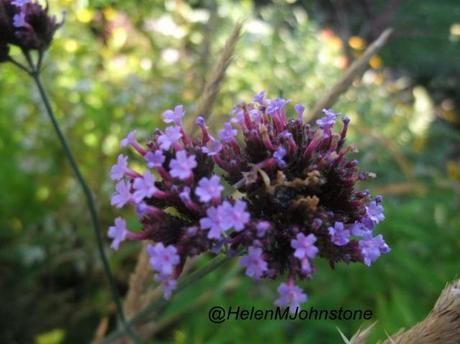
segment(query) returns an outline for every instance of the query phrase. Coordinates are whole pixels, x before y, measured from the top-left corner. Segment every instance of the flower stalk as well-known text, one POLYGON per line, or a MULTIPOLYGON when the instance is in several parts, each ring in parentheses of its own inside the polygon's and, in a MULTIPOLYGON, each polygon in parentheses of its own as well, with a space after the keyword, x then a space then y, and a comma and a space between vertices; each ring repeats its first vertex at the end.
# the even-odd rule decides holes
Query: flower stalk
POLYGON ((29 66, 29 69, 17 62, 14 64, 27 72, 34 82, 39 92, 40 96, 53 127, 66 156, 70 164, 71 168, 84 195, 90 215, 93 228, 95 233, 98 250, 103 266, 104 271, 107 277, 115 305, 117 314, 120 322, 126 332, 135 343, 139 343, 137 336, 129 326, 126 321, 120 299, 120 296, 114 280, 104 248, 102 233, 94 197, 88 184, 82 174, 70 147, 58 123, 49 98, 40 77, 40 66, 43 56, 43 52, 39 51, 39 58, 37 64, 34 63, 28 51, 23 51, 29 66))

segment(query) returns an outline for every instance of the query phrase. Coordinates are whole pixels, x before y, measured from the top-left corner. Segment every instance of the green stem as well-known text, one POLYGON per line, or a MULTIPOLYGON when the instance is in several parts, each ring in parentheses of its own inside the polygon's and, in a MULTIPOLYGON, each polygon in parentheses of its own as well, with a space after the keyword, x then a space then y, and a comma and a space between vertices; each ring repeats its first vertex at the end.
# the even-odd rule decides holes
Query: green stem
MULTIPOLYGON (((229 256, 225 255, 214 258, 209 264, 202 268, 180 279, 179 279, 174 295, 181 291, 214 270, 226 262, 233 258, 229 256)), ((129 325, 133 325, 139 323, 155 311, 162 307, 166 304, 166 300, 160 299, 161 300, 156 300, 151 303, 132 317, 128 322, 129 325)), ((117 339, 123 335, 123 330, 119 329, 112 332, 109 336, 104 339, 103 343, 110 343, 117 339)))
POLYGON ((126 321, 120 299, 120 296, 113 277, 106 254, 105 254, 101 228, 98 217, 94 198, 90 189, 81 172, 64 135, 60 128, 55 116, 49 99, 40 78, 38 69, 37 71, 32 64, 33 69, 30 73, 38 89, 50 120, 62 146, 65 154, 69 161, 72 169, 85 196, 96 238, 98 248, 103 265, 104 270, 110 285, 112 295, 116 306, 116 310, 120 321, 124 327, 124 331, 128 334, 134 343, 141 343, 137 336, 126 321))
POLYGON ((30 75, 30 71, 22 64, 17 61, 11 57, 8 57, 8 61, 12 63, 17 67, 26 72, 26 73, 30 75))

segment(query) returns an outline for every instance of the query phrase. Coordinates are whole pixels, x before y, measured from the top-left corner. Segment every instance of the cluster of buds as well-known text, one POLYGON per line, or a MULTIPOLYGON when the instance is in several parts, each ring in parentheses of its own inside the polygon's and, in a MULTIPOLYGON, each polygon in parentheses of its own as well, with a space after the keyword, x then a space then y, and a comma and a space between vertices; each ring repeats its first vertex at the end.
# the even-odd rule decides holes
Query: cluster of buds
POLYGON ((24 51, 36 50, 42 52, 48 48, 57 29, 62 25, 63 21, 57 22, 56 17, 48 15, 48 3, 44 7, 36 1, 26 0, 0 0, 0 62, 8 61, 10 45, 18 46, 24 51))
POLYGON ((116 189, 111 203, 119 209, 129 203, 134 206, 143 228, 136 232, 128 230, 123 218, 117 218, 108 233, 114 250, 125 240, 149 240, 147 250, 156 280, 161 282, 165 297, 169 298, 187 258, 206 252, 233 254, 244 251, 240 261, 248 276, 256 280, 285 276, 286 282, 279 285, 276 305, 294 309, 307 300, 307 296, 295 281, 311 278, 315 271, 314 260, 319 257, 327 259, 332 267, 339 262, 362 262, 369 267, 382 254, 390 251, 382 236, 373 234, 375 226, 384 219, 381 195, 373 199, 368 191, 357 191, 356 183, 372 175, 358 170, 358 160, 347 160, 347 155, 355 149, 344 144, 350 119, 343 117, 341 131, 333 132, 338 116, 330 110, 324 110, 325 116, 316 121, 316 129, 302 120, 304 106, 295 104, 296 117, 287 120, 286 109, 289 101, 284 99, 265 99, 265 92, 259 92, 251 103, 240 104, 234 107, 231 118, 220 132, 218 139, 212 136, 203 118, 199 117, 196 122, 202 133, 197 138, 191 137, 185 132, 182 122, 185 111, 181 105, 163 113, 164 122, 169 125, 164 130, 156 129, 150 139, 144 144, 137 142, 135 130, 122 140, 121 146, 131 146, 146 163, 145 171, 136 171, 128 168, 128 158, 121 154, 111 171, 111 178, 116 181, 116 189))

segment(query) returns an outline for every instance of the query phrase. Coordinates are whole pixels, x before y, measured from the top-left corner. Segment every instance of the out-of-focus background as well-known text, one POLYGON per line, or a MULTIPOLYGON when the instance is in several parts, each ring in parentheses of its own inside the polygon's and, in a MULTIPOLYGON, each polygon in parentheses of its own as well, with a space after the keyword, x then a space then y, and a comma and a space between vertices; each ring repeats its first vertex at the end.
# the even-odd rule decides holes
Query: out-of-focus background
MULTIPOLYGON (((363 186, 383 195, 387 218, 378 228, 394 251, 369 268, 361 264, 340 265, 333 271, 322 261, 314 278, 302 284, 311 298, 306 307, 327 308, 371 308, 378 323, 371 337, 373 341, 424 318, 446 282, 458 277, 460 242, 460 5, 457 0, 358 0, 188 1, 50 0, 51 12, 67 11, 66 23, 57 35, 45 63, 43 77, 63 127, 84 173, 95 193, 103 224, 106 228, 120 212, 109 207, 112 184, 107 174, 120 151, 119 141, 132 128, 145 138, 161 121, 161 112, 182 103, 191 114, 208 75, 236 20, 247 19, 214 111, 213 127, 221 123, 238 100, 250 100, 255 93, 265 89, 270 97, 283 96, 310 108, 340 78, 344 71, 387 26, 395 26, 395 36, 378 55, 373 57, 361 81, 356 81, 332 109, 352 117, 350 139, 359 149, 357 156, 363 168, 375 172, 379 178, 363 186)), ((30 80, 11 65, 0 66, 0 343, 87 343, 94 337, 97 329, 114 328, 114 307, 99 259, 85 204, 30 80)), ((208 322, 207 311, 213 305, 270 308, 276 293, 277 282, 254 283, 240 273, 236 259, 176 296, 158 319, 155 342, 194 343, 264 342, 271 343, 340 342, 336 326, 349 336, 363 323, 356 321, 232 321, 218 326, 208 322)), ((127 242, 115 255, 108 251, 119 289, 125 294, 141 246, 127 242)), ((134 221, 134 213, 122 214, 134 221)))

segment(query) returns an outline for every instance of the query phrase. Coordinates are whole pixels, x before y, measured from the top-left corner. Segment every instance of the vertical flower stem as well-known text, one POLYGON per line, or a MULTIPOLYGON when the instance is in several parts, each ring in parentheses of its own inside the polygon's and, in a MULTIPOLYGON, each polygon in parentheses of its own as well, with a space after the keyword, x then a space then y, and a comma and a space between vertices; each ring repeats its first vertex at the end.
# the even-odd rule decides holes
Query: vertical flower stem
POLYGON ((35 66, 27 53, 26 58, 29 63, 30 70, 29 74, 34 81, 38 89, 47 113, 54 129, 63 148, 65 154, 70 163, 73 172, 84 194, 90 214, 92 224, 95 232, 98 249, 105 273, 107 277, 110 287, 112 296, 116 306, 118 317, 125 331, 134 343, 140 343, 139 339, 127 322, 124 315, 119 293, 114 280, 104 248, 101 228, 93 195, 87 183, 82 174, 64 135, 57 121, 48 96, 42 83, 40 77, 40 71, 35 66))

